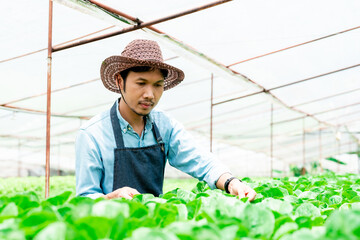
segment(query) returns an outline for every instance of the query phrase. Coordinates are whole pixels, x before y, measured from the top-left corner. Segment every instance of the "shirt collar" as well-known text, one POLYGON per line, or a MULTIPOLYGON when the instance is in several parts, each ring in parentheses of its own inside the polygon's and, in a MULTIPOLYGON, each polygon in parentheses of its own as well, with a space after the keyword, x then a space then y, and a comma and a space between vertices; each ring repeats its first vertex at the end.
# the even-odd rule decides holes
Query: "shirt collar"
MULTIPOLYGON (((132 130, 132 126, 122 117, 119 111, 119 103, 120 97, 116 102, 116 113, 120 123, 121 128, 124 133, 129 130, 132 130)), ((146 120, 145 131, 147 132, 152 130, 152 125, 153 121, 150 113, 146 116, 146 120)))

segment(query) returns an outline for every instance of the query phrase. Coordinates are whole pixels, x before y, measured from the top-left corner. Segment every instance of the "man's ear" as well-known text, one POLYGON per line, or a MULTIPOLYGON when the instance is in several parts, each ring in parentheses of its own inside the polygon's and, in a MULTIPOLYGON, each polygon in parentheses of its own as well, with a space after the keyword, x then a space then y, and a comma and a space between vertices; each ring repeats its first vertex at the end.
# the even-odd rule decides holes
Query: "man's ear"
POLYGON ((120 74, 118 74, 114 77, 116 78, 116 82, 117 88, 121 90, 121 91, 123 90, 123 86, 124 82, 120 74))

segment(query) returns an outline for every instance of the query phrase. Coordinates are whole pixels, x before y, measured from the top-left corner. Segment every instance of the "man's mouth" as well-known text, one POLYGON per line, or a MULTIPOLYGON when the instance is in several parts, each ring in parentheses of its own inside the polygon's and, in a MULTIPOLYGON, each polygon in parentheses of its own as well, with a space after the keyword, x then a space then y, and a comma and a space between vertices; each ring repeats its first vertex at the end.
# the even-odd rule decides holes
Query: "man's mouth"
POLYGON ((147 109, 154 105, 154 103, 150 102, 139 102, 139 104, 140 104, 142 108, 147 109))

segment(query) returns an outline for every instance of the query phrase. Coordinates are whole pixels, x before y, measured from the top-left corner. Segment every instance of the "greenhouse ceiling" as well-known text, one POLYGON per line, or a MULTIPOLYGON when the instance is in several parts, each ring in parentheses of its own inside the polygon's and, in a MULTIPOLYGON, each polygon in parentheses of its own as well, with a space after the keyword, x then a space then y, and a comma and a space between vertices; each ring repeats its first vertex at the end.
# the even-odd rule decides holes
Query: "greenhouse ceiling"
MULTIPOLYGON (((360 2, 355 0, 345 1, 264 1, 223 1, 217 5, 158 23, 154 25, 62 50, 64 46, 88 39, 168 17, 214 2, 210 1, 146 1, 135 0, 125 2, 112 0, 98 1, 116 10, 117 14, 84 0, 55 0, 53 11, 52 43, 54 51, 52 55, 51 138, 51 157, 64 166, 74 168, 74 142, 80 125, 96 114, 109 108, 118 96, 106 90, 99 79, 100 64, 108 56, 119 55, 127 43, 136 38, 152 39, 158 41, 163 51, 164 59, 185 72, 185 80, 177 87, 164 93, 158 107, 167 111, 195 135, 203 139, 214 139, 214 150, 220 144, 264 154, 272 159, 289 163, 305 163, 338 154, 358 151, 360 130, 360 2)), ((0 98, 0 161, 15 163, 43 164, 45 158, 48 24, 49 6, 42 1, 13 0, 2 3, 1 12, 0 79, 1 83, 0 98)), ((226 153, 227 157, 236 158, 236 154, 226 153)))

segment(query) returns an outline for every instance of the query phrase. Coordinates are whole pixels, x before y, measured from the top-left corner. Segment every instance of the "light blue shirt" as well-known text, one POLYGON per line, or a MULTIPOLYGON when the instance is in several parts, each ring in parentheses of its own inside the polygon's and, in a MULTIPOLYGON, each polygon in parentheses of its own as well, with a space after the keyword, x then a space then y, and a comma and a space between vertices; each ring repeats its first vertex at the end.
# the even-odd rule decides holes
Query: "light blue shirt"
MULTIPOLYGON (((196 145, 192 137, 179 122, 171 118, 163 112, 155 109, 147 116, 146 125, 140 137, 133 129, 127 121, 123 119, 119 111, 117 102, 117 114, 122 132, 125 147, 143 147, 157 144, 152 131, 152 122, 155 122, 164 141, 165 147, 166 158, 170 165, 200 180, 204 180, 212 189, 216 188, 216 182, 223 173, 230 172, 229 169, 220 162, 209 152, 201 151, 196 145)), ((114 155, 114 151, 116 145, 111 122, 110 109, 95 116, 84 124, 81 128, 76 139, 76 195, 87 196, 92 198, 96 198, 113 191, 114 155)))

